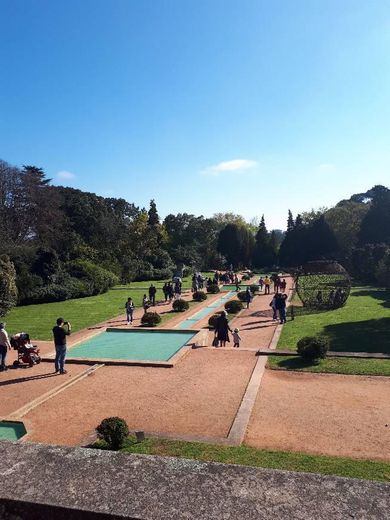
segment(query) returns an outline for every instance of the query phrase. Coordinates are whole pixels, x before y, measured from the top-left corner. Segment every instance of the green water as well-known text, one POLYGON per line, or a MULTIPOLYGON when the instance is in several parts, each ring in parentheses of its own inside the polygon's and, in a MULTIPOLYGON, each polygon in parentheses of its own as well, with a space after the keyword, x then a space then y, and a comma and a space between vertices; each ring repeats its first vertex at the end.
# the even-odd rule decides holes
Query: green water
POLYGON ((107 359, 136 360, 167 361, 185 345, 186 345, 197 332, 174 331, 176 332, 134 331, 112 331, 104 332, 68 350, 68 357, 72 358, 107 359))
POLYGON ((19 422, 14 422, 0 421, 0 440, 9 440, 14 441, 18 440, 26 434, 27 432, 23 423, 19 422))

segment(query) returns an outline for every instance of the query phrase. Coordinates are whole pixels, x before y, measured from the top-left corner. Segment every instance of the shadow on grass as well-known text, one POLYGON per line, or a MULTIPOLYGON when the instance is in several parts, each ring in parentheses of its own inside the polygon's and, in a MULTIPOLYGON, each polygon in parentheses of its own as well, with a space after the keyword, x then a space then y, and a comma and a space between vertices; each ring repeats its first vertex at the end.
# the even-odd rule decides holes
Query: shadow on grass
POLYGON ((362 289, 354 292, 350 295, 353 297, 357 297, 361 296, 366 297, 370 297, 377 300, 380 300, 381 305, 386 308, 390 308, 390 291, 385 289, 379 289, 371 288, 366 290, 362 289))
POLYGON ((372 352, 390 354, 390 318, 381 318, 357 322, 344 323, 328 325, 324 327, 324 333, 330 340, 330 350, 341 352, 372 352))
POLYGON ((306 360, 298 356, 294 357, 290 357, 277 362, 277 366, 284 369, 289 370, 297 370, 314 366, 318 366, 318 363, 314 363, 306 360))

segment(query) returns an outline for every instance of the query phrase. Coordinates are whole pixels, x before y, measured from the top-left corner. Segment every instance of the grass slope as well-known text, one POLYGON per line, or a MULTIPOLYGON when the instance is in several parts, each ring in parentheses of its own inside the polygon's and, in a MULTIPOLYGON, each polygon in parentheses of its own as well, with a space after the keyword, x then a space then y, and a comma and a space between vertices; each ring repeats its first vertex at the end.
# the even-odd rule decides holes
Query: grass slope
MULTIPOLYGON (((346 305, 342 308, 332 311, 298 315, 294 321, 290 321, 283 327, 277 348, 295 350, 297 341, 304 336, 319 335, 328 337, 330 341, 330 347, 332 351, 390 353, 390 291, 371 287, 356 287, 352 291, 346 305)), ((314 365, 308 366, 299 358, 269 356, 267 367, 275 369, 296 370, 302 371, 349 374, 390 376, 390 360, 345 358, 327 358, 314 365)))
MULTIPOLYGON (((390 481, 390 464, 384 462, 314 455, 296 452, 269 451, 252 448, 246 446, 232 447, 222 446, 203 443, 178 441, 164 439, 148 438, 140 443, 136 443, 134 438, 130 437, 125 446, 121 451, 127 453, 138 453, 163 456, 181 457, 204 461, 212 461, 222 463, 237 464, 265 468, 316 473, 371 480, 390 481)), ((106 448, 104 441, 97 441, 93 447, 106 448)))

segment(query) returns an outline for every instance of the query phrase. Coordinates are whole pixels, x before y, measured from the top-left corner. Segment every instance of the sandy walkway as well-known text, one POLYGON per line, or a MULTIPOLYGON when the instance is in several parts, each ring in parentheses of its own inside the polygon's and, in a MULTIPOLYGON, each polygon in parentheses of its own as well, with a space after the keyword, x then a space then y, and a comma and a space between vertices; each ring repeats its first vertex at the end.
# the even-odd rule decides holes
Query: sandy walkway
POLYGON ((390 378, 335 375, 331 374, 314 374, 292 373, 267 370, 263 378, 262 383, 250 421, 245 443, 253 447, 290 451, 298 451, 359 458, 384 459, 390 461, 390 378))
POLYGON ((58 375, 54 374, 54 364, 50 363, 42 363, 31 368, 25 368, 11 369, 1 373, 0 384, 0 417, 5 417, 43 394, 56 387, 88 368, 82 365, 67 365, 67 369, 68 373, 64 375, 58 375))
POLYGON ((249 352, 224 352, 208 349, 198 349, 190 352, 178 365, 171 369, 154 369, 139 367, 104 367, 94 373, 32 411, 26 417, 30 422, 33 432, 29 440, 59 444, 74 445, 83 443, 103 418, 114 415, 120 416, 126 419, 130 429, 160 432, 216 437, 227 435, 240 403, 256 360, 255 356, 249 352))

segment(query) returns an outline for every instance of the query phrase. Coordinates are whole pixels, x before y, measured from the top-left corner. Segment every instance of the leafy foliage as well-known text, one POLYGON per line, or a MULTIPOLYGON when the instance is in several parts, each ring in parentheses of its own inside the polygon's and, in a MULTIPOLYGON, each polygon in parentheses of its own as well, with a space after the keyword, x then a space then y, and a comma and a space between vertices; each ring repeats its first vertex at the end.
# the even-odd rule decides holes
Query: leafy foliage
POLYGON ((0 258, 0 317, 5 315, 16 303, 17 299, 16 275, 14 266, 7 255, 1 255, 0 258))
POLYGON ((195 291, 192 296, 194 301, 200 302, 206 300, 207 298, 207 296, 205 292, 203 291, 195 291))
POLYGON ((243 309, 243 305, 241 301, 237 300, 232 300, 225 303, 225 310, 230 314, 236 314, 242 310, 243 309))
POLYGON ((220 292, 220 289, 218 285, 217 284, 213 284, 208 286, 207 287, 207 292, 211 294, 216 294, 220 292))
POLYGON ((183 312, 189 309, 189 305, 188 301, 182 299, 178 299, 173 302, 172 307, 175 312, 183 312))
POLYGON ((161 316, 156 312, 145 312, 141 319, 141 324, 148 327, 154 327, 161 323, 161 316))
POLYGON ((124 419, 117 417, 110 417, 105 419, 98 425, 96 429, 99 439, 103 439, 107 444, 110 449, 115 450, 119 450, 123 445, 126 439, 129 434, 129 430, 126 422, 124 419))
POLYGON ((297 351, 299 355, 307 361, 314 362, 320 359, 324 359, 329 349, 329 341, 327 338, 318 336, 306 336, 297 341, 297 351))

